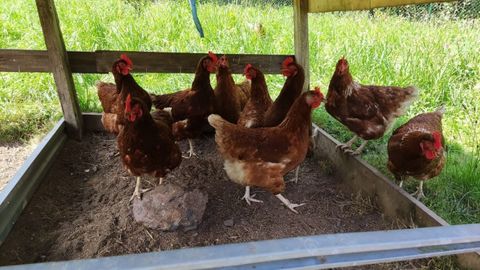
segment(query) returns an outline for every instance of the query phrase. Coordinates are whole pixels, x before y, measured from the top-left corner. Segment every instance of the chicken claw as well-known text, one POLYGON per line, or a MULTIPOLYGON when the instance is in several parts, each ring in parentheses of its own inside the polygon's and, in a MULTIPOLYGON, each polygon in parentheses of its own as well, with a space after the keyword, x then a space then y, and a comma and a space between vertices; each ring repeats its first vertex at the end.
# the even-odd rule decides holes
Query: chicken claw
POLYGON ((419 187, 418 187, 416 192, 415 192, 410 195, 414 196, 416 195, 417 200, 421 200, 421 199, 426 197, 423 191, 423 181, 420 181, 419 187))
POLYGON ((278 195, 275 195, 280 201, 292 211, 297 214, 299 213, 293 208, 299 207, 305 205, 305 203, 297 204, 292 203, 287 199, 280 194, 276 194, 278 195))
POLYGON ((290 182, 294 182, 296 185, 298 182, 298 178, 300 166, 301 165, 297 166, 296 170, 295 171, 295 177, 293 179, 286 181, 287 183, 290 182))
POLYGON ((263 201, 252 198, 257 194, 250 195, 250 186, 246 186, 245 190, 245 194, 244 195, 241 199, 246 201, 248 205, 251 205, 251 202, 256 202, 263 203, 263 201))
POLYGON ((337 149, 339 148, 346 153, 350 150, 351 150, 351 147, 355 141, 358 137, 356 134, 352 139, 347 142, 346 143, 337 145, 336 148, 337 149))
POLYGON ((193 146, 193 143, 191 139, 188 139, 189 145, 188 156, 184 156, 182 155, 183 158, 188 159, 192 157, 193 156, 197 156, 195 152, 194 154, 193 146))
POLYGON ((132 201, 136 196, 140 201, 142 198, 142 194, 152 189, 148 188, 150 189, 142 189, 141 186, 141 182, 140 177, 137 177, 136 180, 137 180, 134 192, 129 201, 132 201))

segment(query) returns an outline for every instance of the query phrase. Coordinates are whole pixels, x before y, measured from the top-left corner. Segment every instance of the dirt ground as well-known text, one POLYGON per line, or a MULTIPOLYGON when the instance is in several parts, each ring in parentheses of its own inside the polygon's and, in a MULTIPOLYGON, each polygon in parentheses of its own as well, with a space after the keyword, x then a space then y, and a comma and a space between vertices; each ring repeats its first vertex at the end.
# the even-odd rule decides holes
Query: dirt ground
MULTIPOLYGON (((340 191, 339 185, 329 173, 331 169, 321 160, 309 158, 301 165, 299 183, 288 183, 284 196, 296 203, 307 203, 298 209, 299 214, 295 214, 287 209, 271 194, 254 187, 255 197, 264 201, 250 206, 239 199, 243 196, 244 188, 228 180, 223 168, 223 162, 216 149, 213 137, 206 137, 193 141, 198 157, 183 160, 181 166, 172 172, 165 180, 189 189, 198 188, 208 194, 209 198, 203 220, 198 229, 187 232, 164 232, 148 229, 134 222, 129 201, 135 185, 134 179, 122 167, 117 153, 115 137, 101 133, 94 133, 86 136, 83 142, 69 141, 57 159, 52 169, 37 191, 0 250, 0 265, 79 259, 193 247, 331 233, 369 231, 398 228, 397 224, 383 220, 381 214, 371 202, 340 191)), ((407 263, 369 266, 364 269, 416 269, 416 263, 407 263)), ((157 185, 157 179, 144 177, 144 187, 157 185)), ((182 150, 187 150, 187 143, 181 142, 182 150)), ((285 179, 294 177, 292 172, 285 179)))
POLYGON ((0 146, 0 191, 5 187, 8 182, 13 176, 21 166, 26 159, 33 150, 35 146, 21 143, 16 143, 1 143, 0 146))

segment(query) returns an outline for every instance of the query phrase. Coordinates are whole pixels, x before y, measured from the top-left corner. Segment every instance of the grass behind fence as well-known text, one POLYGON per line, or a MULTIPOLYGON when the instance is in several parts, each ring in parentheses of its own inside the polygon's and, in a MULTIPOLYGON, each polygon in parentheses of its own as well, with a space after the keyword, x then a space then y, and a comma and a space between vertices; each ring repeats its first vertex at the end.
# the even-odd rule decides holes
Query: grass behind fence
MULTIPOLYGON (((310 14, 310 56, 312 85, 320 85, 325 93, 337 59, 343 55, 349 60, 354 77, 361 82, 374 84, 415 85, 421 89, 421 95, 405 116, 397 121, 396 127, 419 112, 432 110, 441 104, 447 105, 444 126, 448 147, 448 163, 441 176, 426 184, 426 204, 451 223, 463 223, 480 222, 480 206, 479 129, 480 109, 477 101, 480 90, 480 24, 478 20, 447 20, 433 17, 427 20, 412 20, 382 12, 376 12, 375 17, 369 17, 367 12, 310 14)), ((209 51, 227 53, 293 54, 293 10, 288 6, 256 5, 241 6, 233 4, 217 5, 207 1, 199 5, 199 13, 206 35, 204 39, 199 38, 192 21, 187 1, 144 1, 140 4, 115 0, 96 1, 58 0, 56 4, 67 50, 92 51, 96 49, 181 52, 204 52, 209 51), (254 23, 261 23, 266 31, 264 35, 258 34, 248 26, 254 23)), ((0 73, 0 141, 27 139, 33 134, 45 131, 62 114, 51 74, 0 73)), ((45 49, 34 1, 3 0, 0 15, 0 48, 45 49)), ((192 74, 135 74, 135 78, 146 89, 160 94, 190 86, 192 74)), ((100 107, 94 85, 97 80, 112 80, 111 75, 73 75, 82 111, 99 111, 100 107)), ((387 135, 384 139, 369 143, 363 157, 385 173, 387 135)), ((342 142, 352 135, 321 108, 315 112, 315 121, 342 142)), ((284 81, 283 77, 274 75, 267 78, 272 95, 276 96, 284 81)), ((413 193, 415 182, 406 187, 413 193)))

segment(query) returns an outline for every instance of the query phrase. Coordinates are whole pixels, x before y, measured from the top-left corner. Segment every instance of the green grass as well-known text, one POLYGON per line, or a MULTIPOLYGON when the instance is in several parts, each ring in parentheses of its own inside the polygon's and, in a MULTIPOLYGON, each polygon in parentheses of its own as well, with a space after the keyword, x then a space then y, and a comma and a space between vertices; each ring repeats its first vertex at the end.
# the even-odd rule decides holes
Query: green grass
MULTIPOLYGON (((426 184, 426 204, 448 221, 455 224, 480 222, 480 148, 479 137, 480 109, 478 102, 480 87, 480 23, 476 20, 447 20, 440 18, 425 20, 411 20, 379 12, 371 19, 366 12, 310 14, 310 56, 312 85, 320 85, 325 93, 336 62, 344 54, 349 60, 354 77, 361 82, 371 84, 414 85, 421 89, 421 96, 410 108, 407 114, 396 122, 396 127, 418 113, 432 110, 441 104, 448 106, 443 127, 448 146, 448 162, 441 175, 426 184)), ((181 52, 204 52, 209 51, 231 53, 293 54, 293 9, 288 6, 274 6, 270 4, 241 6, 233 4, 218 5, 208 2, 200 4, 199 13, 206 35, 204 39, 199 38, 192 21, 187 1, 161 1, 136 5, 117 0, 94 1, 58 0, 56 2, 67 50, 93 51, 97 49, 181 52), (248 23, 262 22, 266 33, 263 37, 248 29, 248 23)), ((0 141, 26 139, 48 129, 53 121, 62 116, 52 76, 47 74, 0 73, 0 141)), ((45 49, 34 1, 3 0, 0 15, 0 48, 45 49)), ((192 74, 134 74, 138 82, 148 90, 159 93, 164 93, 190 86, 192 74)), ((100 111, 94 84, 98 79, 112 81, 111 75, 73 75, 82 111, 100 111)), ((369 144, 363 157, 389 176, 385 166, 387 136, 369 144)), ((315 121, 342 142, 352 135, 321 108, 315 112, 315 121)), ((266 76, 272 95, 276 96, 284 81, 282 76, 266 76)), ((407 190, 414 192, 416 181, 406 186, 407 190)))

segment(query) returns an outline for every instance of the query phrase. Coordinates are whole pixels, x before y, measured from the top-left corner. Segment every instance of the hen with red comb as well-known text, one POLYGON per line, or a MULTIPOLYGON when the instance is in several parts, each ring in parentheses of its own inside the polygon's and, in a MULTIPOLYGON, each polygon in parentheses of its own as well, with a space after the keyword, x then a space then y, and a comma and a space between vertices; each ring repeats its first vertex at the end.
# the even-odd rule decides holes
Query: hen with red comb
POLYGON ((442 132, 442 119, 445 108, 441 107, 433 112, 419 114, 395 130, 389 140, 387 149, 388 151, 388 168, 400 183, 405 180, 410 176, 421 181, 416 193, 417 198, 424 197, 423 188, 423 181, 427 180, 439 175, 444 166, 446 161, 444 153, 444 142, 442 132))
POLYGON ((381 138, 397 117, 401 116, 418 95, 418 90, 412 86, 405 87, 391 86, 363 85, 355 81, 349 71, 349 65, 347 60, 342 57, 337 63, 334 73, 330 82, 325 105, 326 111, 356 135, 351 140, 344 144, 337 146, 341 149, 350 154, 357 155, 361 153, 369 140, 381 138), (359 136, 365 141, 354 151, 350 148, 359 136))
POLYGON ((219 64, 217 74, 216 73, 217 84, 214 90, 215 98, 215 113, 218 114, 231 123, 237 123, 241 112, 244 108, 250 95, 250 82, 246 80, 240 84, 236 84, 232 76, 232 74, 227 57, 224 55, 218 60, 219 64))
POLYGON ((200 59, 195 70, 195 77, 190 88, 169 94, 159 95, 152 94, 152 99, 153 103, 157 109, 171 108, 171 112, 174 122, 172 129, 175 137, 178 140, 188 139, 190 147, 188 158, 194 155, 192 139, 202 134, 202 133, 208 125, 206 117, 214 111, 215 98, 212 86, 210 80, 210 74, 217 71, 218 65, 218 58, 214 53, 210 52, 200 59))

